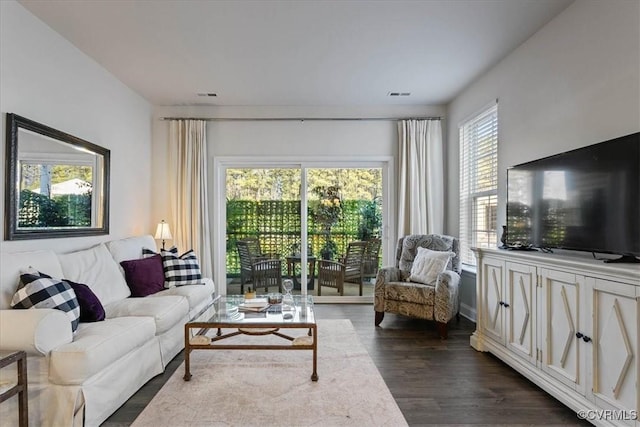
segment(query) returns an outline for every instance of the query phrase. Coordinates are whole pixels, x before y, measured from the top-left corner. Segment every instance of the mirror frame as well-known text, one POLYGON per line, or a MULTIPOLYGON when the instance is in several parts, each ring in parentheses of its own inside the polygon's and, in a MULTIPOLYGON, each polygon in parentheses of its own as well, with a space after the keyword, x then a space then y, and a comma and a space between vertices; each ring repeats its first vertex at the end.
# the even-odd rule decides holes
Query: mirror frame
POLYGON ((6 117, 5 198, 5 225, 4 240, 18 240, 75 237, 101 235, 109 234, 109 198, 110 164, 110 150, 99 146, 82 139, 31 120, 12 113, 7 113, 6 117), (65 143, 73 146, 85 149, 103 157, 103 192, 102 202, 98 209, 102 209, 103 218, 102 227, 86 227, 78 228, 72 227, 42 228, 35 230, 23 229, 18 228, 18 221, 17 214, 19 199, 18 176, 18 150, 19 146, 18 135, 19 129, 24 129, 65 143))

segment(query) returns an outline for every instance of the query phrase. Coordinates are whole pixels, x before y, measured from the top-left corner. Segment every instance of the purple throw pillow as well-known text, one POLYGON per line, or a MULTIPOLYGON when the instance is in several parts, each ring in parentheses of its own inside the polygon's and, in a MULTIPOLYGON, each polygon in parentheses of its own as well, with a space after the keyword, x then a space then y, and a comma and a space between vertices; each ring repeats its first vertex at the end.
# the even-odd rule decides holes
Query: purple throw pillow
POLYGON ((150 257, 136 260, 123 261, 119 264, 124 268, 126 281, 131 291, 132 297, 144 297, 158 292, 164 289, 164 273, 161 255, 157 254, 150 257))
POLYGON ((87 285, 70 281, 71 280, 64 279, 64 281, 68 283, 74 291, 76 295, 80 308, 80 322, 96 322, 105 320, 105 313, 104 308, 99 300, 92 290, 87 285))

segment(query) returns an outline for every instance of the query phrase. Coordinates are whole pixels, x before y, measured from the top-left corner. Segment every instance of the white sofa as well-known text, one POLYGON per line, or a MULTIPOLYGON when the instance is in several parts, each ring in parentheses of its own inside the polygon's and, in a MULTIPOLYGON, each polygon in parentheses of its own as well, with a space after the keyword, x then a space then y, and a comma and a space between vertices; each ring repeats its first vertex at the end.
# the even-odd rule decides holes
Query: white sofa
MULTIPOLYGON (((105 420, 151 378, 161 373, 169 362, 184 346, 184 322, 207 317, 214 292, 214 283, 206 277, 202 284, 170 288, 144 298, 131 298, 120 261, 142 258, 142 248, 156 248, 155 241, 150 235, 117 240, 72 253, 60 254, 47 250, 16 253, 0 253, 0 350, 25 350, 28 355, 28 369, 29 417, 31 426, 97 426, 105 420), (80 323, 77 331, 73 334, 69 317, 61 311, 53 309, 11 309, 9 305, 19 283, 19 275, 29 267, 57 278, 63 278, 88 285, 104 306, 106 320, 93 323, 80 323)), ((0 404, 0 419, 3 425, 11 425, 12 420, 17 420, 17 399, 13 398, 0 404)), ((0 381, 15 377, 15 371, 8 367, 0 370, 0 381)))

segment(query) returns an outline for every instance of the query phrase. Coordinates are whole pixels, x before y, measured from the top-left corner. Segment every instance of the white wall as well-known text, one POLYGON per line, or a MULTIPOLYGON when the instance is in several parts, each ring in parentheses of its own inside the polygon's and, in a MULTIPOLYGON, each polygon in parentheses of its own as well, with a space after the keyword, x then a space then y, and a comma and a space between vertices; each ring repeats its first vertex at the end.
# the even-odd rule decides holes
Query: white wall
MULTIPOLYGON (((505 223, 506 211, 506 169, 516 164, 596 143, 640 130, 640 2, 624 0, 595 1, 591 0, 577 0, 549 23, 484 75, 467 88, 447 106, 449 154, 448 233, 458 235, 458 124, 493 100, 499 99, 499 143, 498 226, 505 223)), ((471 301, 466 296, 474 291, 473 284, 464 284, 463 301, 471 301)))
POLYGON ((592 0, 577 0, 527 41, 466 89, 448 105, 449 187, 448 232, 458 234, 458 145, 458 124, 493 100, 499 99, 499 195, 498 224, 505 224, 506 168, 516 164, 596 143, 640 130, 640 2, 625 0, 596 1, 592 0))
MULTIPOLYGON (((1 250, 6 251, 30 250, 36 248, 52 248, 58 251, 67 251, 90 246, 98 242, 144 233, 152 232, 150 209, 151 141, 151 106, 95 62, 14 1, 0 1, 0 112, 2 116, 1 134, 4 139, 5 113, 15 113, 102 146, 111 150, 111 183, 110 236, 1 242, 1 250)), ((4 151, 3 149, 0 172, 3 182, 5 174, 4 151)), ((4 223, 4 208, 0 213, 0 222, 4 223)), ((4 184, 0 191, 4 203, 4 184)))

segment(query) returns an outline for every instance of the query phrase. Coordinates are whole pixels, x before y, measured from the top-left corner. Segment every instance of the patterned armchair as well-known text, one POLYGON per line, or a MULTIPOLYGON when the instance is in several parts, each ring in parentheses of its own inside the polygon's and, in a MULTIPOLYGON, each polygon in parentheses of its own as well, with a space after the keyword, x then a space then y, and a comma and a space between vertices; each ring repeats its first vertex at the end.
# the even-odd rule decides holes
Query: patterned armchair
POLYGON ((384 313, 389 312, 429 320, 436 320, 441 338, 447 338, 447 324, 459 311, 459 295, 458 291, 460 278, 461 266, 459 254, 459 241, 452 236, 429 234, 431 235, 410 235, 399 239, 396 251, 396 267, 386 267, 379 270, 376 278, 374 307, 375 313, 375 325, 378 326, 384 318, 384 313), (450 259, 445 271, 439 274, 434 285, 430 285, 408 281, 414 261, 418 251, 418 246, 435 251, 450 251, 456 255, 450 259))

